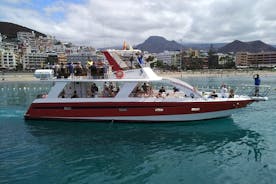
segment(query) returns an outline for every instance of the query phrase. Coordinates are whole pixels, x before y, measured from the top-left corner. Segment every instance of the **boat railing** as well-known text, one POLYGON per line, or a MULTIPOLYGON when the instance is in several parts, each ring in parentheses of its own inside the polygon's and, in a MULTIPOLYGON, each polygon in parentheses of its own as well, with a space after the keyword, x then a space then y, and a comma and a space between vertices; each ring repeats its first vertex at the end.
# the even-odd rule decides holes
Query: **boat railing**
MULTIPOLYGON (((230 89, 233 89, 235 94, 238 95, 246 95, 250 97, 258 96, 259 97, 267 97, 269 94, 271 90, 271 86, 267 85, 260 85, 257 90, 255 87, 255 85, 239 85, 237 86, 227 86, 228 90, 229 93, 230 89)), ((222 87, 213 85, 214 86, 202 86, 196 87, 199 91, 208 92, 215 91, 219 93, 221 88, 222 87)))
POLYGON ((269 95, 271 88, 270 86, 266 85, 260 85, 259 87, 255 87, 255 85, 243 85, 239 87, 237 92, 239 92, 241 94, 245 94, 251 97, 256 96, 263 97, 267 97, 269 95))

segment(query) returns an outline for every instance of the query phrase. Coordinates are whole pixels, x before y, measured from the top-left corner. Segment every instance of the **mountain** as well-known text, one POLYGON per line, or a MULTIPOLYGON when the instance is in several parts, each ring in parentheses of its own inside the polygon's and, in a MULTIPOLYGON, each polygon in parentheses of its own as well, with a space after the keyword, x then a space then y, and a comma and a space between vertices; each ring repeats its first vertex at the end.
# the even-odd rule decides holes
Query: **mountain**
POLYGON ((44 34, 29 28, 23 26, 8 22, 0 22, 0 33, 3 35, 7 36, 9 38, 16 38, 17 36, 17 32, 30 32, 34 31, 34 32, 38 38, 39 35, 40 36, 46 37, 46 35, 44 34))
POLYGON ((134 47, 140 50, 147 51, 151 53, 159 53, 165 51, 165 50, 172 51, 180 50, 184 48, 184 46, 180 44, 175 41, 169 41, 162 37, 158 36, 150 36, 150 37, 143 42, 144 43, 139 44, 136 46, 134 47))
POLYGON ((252 52, 250 53, 263 52, 276 51, 276 48, 275 48, 270 45, 266 44, 263 42, 259 40, 255 41, 248 42, 244 42, 237 40, 236 40, 232 42, 219 49, 218 48, 218 52, 223 53, 227 53, 232 52, 236 53, 237 52, 252 52))

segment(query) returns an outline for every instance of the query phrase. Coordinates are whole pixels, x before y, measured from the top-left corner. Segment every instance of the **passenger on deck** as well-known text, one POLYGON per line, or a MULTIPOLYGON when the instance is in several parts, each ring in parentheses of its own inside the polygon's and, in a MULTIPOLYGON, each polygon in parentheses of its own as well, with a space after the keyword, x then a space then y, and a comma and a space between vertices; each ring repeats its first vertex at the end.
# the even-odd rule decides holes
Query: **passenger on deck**
POLYGON ((222 84, 221 89, 220 93, 221 91, 221 97, 223 98, 227 98, 227 95, 228 89, 227 89, 225 84, 222 84))
POLYGON ((94 61, 92 65, 90 68, 92 78, 95 79, 97 78, 97 69, 96 64, 94 61))
POLYGON ((111 82, 109 82, 109 87, 110 91, 113 91, 115 87, 113 83, 111 82))
POLYGON ((67 78, 68 77, 67 70, 63 63, 61 63, 60 71, 59 76, 61 78, 67 78))
POLYGON ((78 62, 75 68, 75 72, 74 70, 75 74, 75 76, 81 76, 83 72, 83 69, 80 62, 78 62))
POLYGON ((105 97, 110 97, 110 91, 108 87, 104 87, 103 91, 102 92, 102 96, 105 97))
POLYGON ((152 86, 148 86, 144 95, 145 97, 149 97, 153 96, 153 92, 154 94, 152 86))
POLYGON ((166 95, 165 96, 166 91, 163 85, 159 90, 157 97, 165 97, 166 95))
POLYGON ((134 91, 134 97, 142 97, 143 93, 142 89, 140 88, 142 87, 137 86, 134 91))
POLYGON ((79 98, 77 94, 77 91, 75 89, 73 96, 72 94, 71 98, 79 98))
POLYGON ((70 75, 71 78, 75 77, 74 76, 74 65, 72 61, 70 64, 69 62, 68 68, 70 75))
POLYGON ((61 98, 65 98, 65 91, 64 90, 60 93, 59 97, 61 98))
POLYGON ((234 90, 232 89, 230 89, 229 94, 229 98, 234 98, 234 90))
POLYGON ((218 97, 218 96, 215 91, 216 90, 213 90, 209 97, 210 98, 214 98, 218 97))
POLYGON ((163 85, 159 90, 159 93, 165 93, 166 91, 163 85))
POLYGON ((254 78, 255 90, 254 96, 259 96, 259 92, 261 80, 260 79, 259 74, 254 74, 253 77, 254 78))
POLYGON ((93 65, 93 61, 91 59, 90 57, 86 63, 87 76, 90 80, 91 76, 91 66, 93 65))
POLYGON ((143 83, 143 85, 141 86, 144 92, 146 92, 149 86, 147 83, 143 83))
POLYGON ((92 93, 90 89, 87 89, 87 98, 93 97, 92 93))
POLYGON ((175 87, 173 87, 173 91, 174 93, 179 92, 179 89, 175 87))
POLYGON ((91 89, 91 93, 92 93, 91 97, 94 97, 98 95, 98 88, 95 83, 92 83, 91 89))

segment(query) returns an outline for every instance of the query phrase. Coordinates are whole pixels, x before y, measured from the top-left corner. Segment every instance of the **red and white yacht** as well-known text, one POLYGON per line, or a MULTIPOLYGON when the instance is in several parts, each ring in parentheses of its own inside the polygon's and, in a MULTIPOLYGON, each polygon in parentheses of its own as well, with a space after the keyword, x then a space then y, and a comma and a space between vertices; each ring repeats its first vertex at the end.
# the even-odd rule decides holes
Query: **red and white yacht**
POLYGON ((136 69, 124 70, 110 51, 104 51, 103 53, 111 66, 114 72, 108 75, 103 79, 93 79, 82 76, 80 77, 73 77, 66 79, 55 79, 54 84, 49 93, 42 98, 38 98, 33 101, 25 115, 25 119, 74 120, 101 121, 151 122, 167 122, 203 120, 208 119, 226 117, 230 116, 237 111, 256 101, 256 99, 245 95, 230 95, 228 91, 224 94, 219 93, 213 94, 210 92, 203 92, 196 89, 192 86, 181 80, 172 78, 166 78, 158 76, 150 67, 143 67, 136 69))

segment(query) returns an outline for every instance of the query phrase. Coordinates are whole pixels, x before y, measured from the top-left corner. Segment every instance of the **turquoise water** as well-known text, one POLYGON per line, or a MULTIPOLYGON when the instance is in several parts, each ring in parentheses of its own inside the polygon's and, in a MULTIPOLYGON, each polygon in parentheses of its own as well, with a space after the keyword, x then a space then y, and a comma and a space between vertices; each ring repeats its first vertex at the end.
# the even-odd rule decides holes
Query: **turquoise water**
MULTIPOLYGON (((210 183, 214 184, 229 183, 259 183, 274 183, 276 179, 276 114, 275 110, 276 102, 276 77, 262 76, 262 83, 271 85, 273 89, 270 94, 269 101, 255 103, 228 118, 188 123, 133 124, 121 123, 97 123, 30 121, 24 121, 23 116, 28 106, 35 97, 37 92, 46 92, 51 84, 46 82, 18 83, 0 83, 0 183, 117 183, 210 183)), ((195 86, 219 85, 223 82, 232 86, 240 84, 252 84, 252 78, 246 77, 203 78, 193 77, 184 79, 195 86)))

